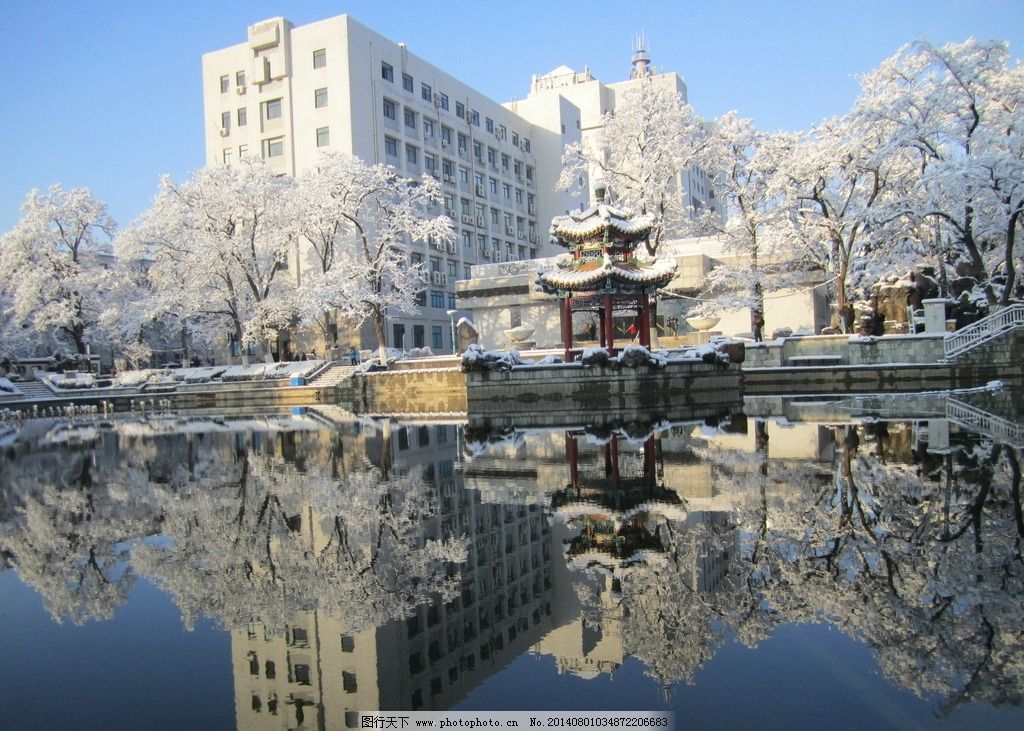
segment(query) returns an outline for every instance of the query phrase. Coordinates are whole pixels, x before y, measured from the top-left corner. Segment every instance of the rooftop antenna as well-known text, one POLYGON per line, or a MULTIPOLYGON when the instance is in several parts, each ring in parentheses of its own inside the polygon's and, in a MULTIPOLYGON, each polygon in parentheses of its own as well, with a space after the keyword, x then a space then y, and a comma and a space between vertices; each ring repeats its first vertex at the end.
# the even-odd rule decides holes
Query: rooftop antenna
POLYGON ((649 67, 650 58, 646 50, 646 44, 645 35, 642 30, 634 39, 634 49, 631 61, 633 68, 630 74, 630 79, 636 79, 646 77, 651 75, 651 71, 649 67))

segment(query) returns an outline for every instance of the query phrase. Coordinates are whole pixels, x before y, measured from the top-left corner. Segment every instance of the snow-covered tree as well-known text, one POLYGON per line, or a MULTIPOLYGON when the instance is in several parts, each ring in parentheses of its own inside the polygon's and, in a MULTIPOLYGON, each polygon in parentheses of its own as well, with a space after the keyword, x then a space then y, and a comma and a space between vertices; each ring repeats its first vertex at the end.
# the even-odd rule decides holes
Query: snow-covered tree
POLYGON ((707 308, 724 309, 750 308, 752 320, 764 317, 764 293, 789 283, 786 274, 794 268, 792 253, 786 247, 790 240, 787 229, 786 188, 780 171, 793 148, 794 136, 784 133, 767 134, 756 129, 752 120, 741 118, 733 111, 709 124, 705 145, 701 154, 701 167, 714 171, 711 183, 726 207, 725 223, 714 219, 709 222, 714 232, 724 239, 724 250, 735 256, 735 263, 716 267, 704 281, 705 294, 715 299, 707 308))
POLYGON ((615 203, 655 217, 656 227, 648 246, 649 252, 654 253, 666 234, 679 234, 688 227, 690 216, 682 198, 681 176, 695 166, 703 141, 702 124, 678 92, 650 78, 645 78, 617 101, 615 112, 604 114, 602 127, 591 141, 569 145, 563 153, 563 167, 558 186, 561 190, 574 190, 588 174, 597 176, 609 187, 615 203))
POLYGON ((903 178, 910 170, 908 158, 890 145, 886 132, 856 113, 827 120, 799 137, 786 166, 793 209, 791 232, 799 260, 824 272, 830 277, 840 324, 846 330, 851 323, 853 288, 862 291, 891 271, 906 272, 920 263, 923 252, 916 237, 907 239, 907 232, 896 226, 892 207, 901 197, 903 178))
POLYGON ((279 330, 293 324, 295 309, 294 290, 288 277, 282 274, 294 235, 294 217, 289 204, 292 179, 277 175, 262 160, 246 158, 234 166, 204 168, 180 185, 164 176, 152 208, 145 213, 131 240, 125 239, 125 248, 133 255, 152 259, 147 273, 155 294, 153 315, 174 311, 192 327, 207 334, 229 332, 243 347, 243 362, 247 346, 262 346, 265 359, 271 358, 269 341, 279 330))
POLYGON ((914 152, 916 166, 910 173, 902 212, 910 225, 937 221, 942 243, 976 282, 990 304, 1004 304, 1020 294, 1019 277, 1021 258, 1016 245, 1024 220, 1024 66, 1012 64, 1006 43, 969 41, 936 47, 922 41, 906 46, 862 79, 863 92, 854 112, 869 126, 888 136, 890 151, 914 152))
POLYGON ((100 338, 96 325, 103 305, 104 264, 110 253, 109 241, 116 227, 104 204, 93 197, 87 188, 64 189, 55 184, 44 195, 33 189, 22 206, 23 215, 14 228, 0 236, 0 268, 4 272, 2 288, 7 329, 3 339, 14 338, 21 352, 30 352, 37 347, 68 347, 81 356, 100 338))
POLYGON ((302 278, 301 295, 303 316, 306 322, 325 322, 331 311, 357 322, 372 319, 383 360, 385 355, 385 315, 391 310, 412 313, 417 311, 416 300, 426 281, 426 269, 409 261, 405 252, 409 241, 435 240, 443 243, 452 237, 451 219, 438 212, 442 199, 438 182, 428 175, 418 180, 401 177, 393 168, 385 165, 371 165, 355 157, 337 153, 323 155, 319 165, 300 179, 298 197, 299 230, 311 246, 316 267, 302 278))

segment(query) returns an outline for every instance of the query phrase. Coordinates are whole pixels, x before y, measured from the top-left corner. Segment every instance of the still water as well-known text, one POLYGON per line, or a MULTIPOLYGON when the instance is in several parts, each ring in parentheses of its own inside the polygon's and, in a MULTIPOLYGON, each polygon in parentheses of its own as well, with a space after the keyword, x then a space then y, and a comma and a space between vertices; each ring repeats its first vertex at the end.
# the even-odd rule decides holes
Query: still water
POLYGON ((1021 441, 1010 422, 885 414, 820 404, 746 405, 744 412, 701 421, 480 432, 461 424, 358 420, 328 409, 258 416, 149 415, 63 424, 35 424, 8 434, 0 468, 0 727, 15 729, 281 729, 358 727, 358 710, 675 710, 676 728, 1022 728, 1024 678, 1021 441))

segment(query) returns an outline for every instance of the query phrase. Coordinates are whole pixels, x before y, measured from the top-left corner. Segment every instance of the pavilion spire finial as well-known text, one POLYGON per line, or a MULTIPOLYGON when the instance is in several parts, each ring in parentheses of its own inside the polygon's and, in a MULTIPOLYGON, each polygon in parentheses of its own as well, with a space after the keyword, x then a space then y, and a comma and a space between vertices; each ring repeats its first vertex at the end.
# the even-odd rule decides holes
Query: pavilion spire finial
POLYGON ((636 79, 652 75, 652 71, 650 67, 650 58, 646 49, 646 42, 645 33, 642 31, 636 35, 634 42, 634 48, 631 62, 633 67, 630 73, 630 79, 636 79))

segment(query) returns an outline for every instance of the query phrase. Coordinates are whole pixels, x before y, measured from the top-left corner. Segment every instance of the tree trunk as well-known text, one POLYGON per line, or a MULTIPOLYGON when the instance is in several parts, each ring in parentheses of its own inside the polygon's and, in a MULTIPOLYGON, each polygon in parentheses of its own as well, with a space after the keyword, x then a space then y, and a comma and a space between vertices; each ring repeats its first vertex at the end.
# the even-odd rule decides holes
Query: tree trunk
POLYGON ((374 308, 372 316, 375 332, 377 338, 380 361, 382 365, 386 365, 388 361, 385 331, 384 314, 383 310, 379 308, 374 308))

